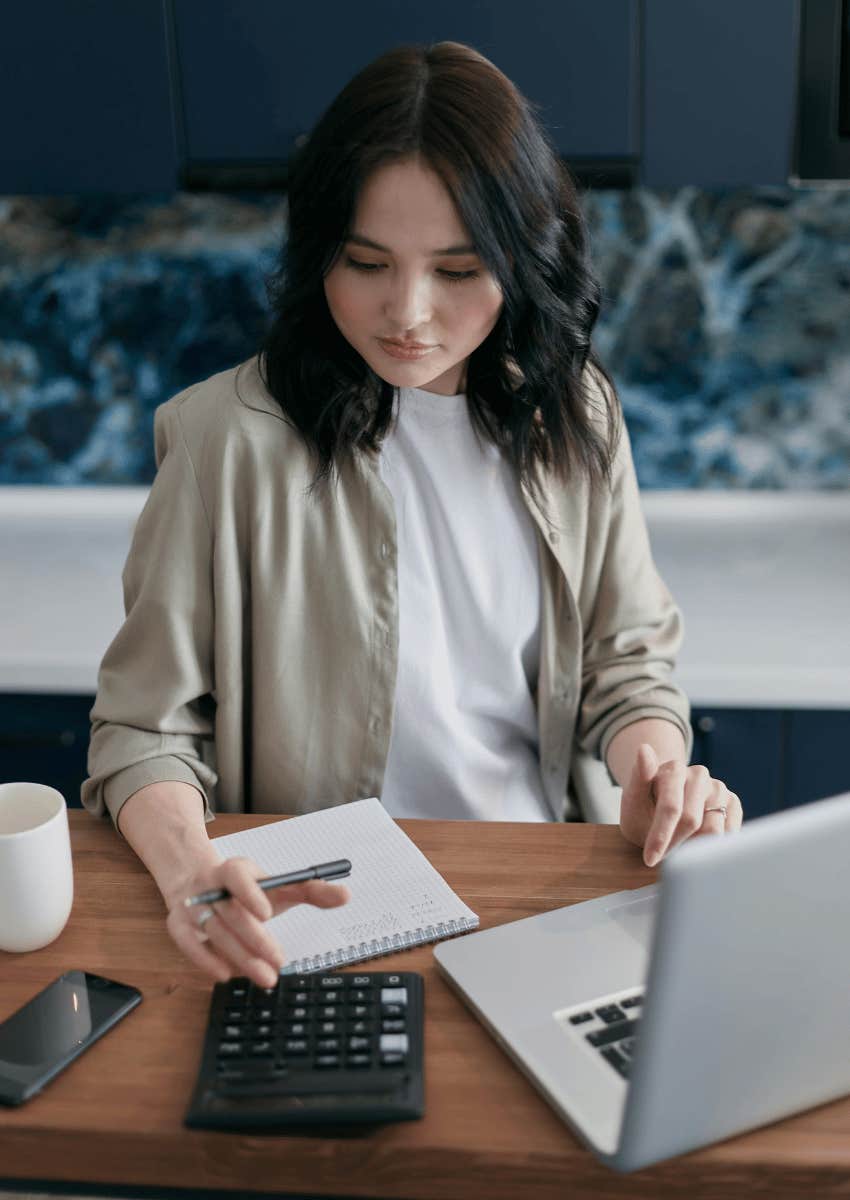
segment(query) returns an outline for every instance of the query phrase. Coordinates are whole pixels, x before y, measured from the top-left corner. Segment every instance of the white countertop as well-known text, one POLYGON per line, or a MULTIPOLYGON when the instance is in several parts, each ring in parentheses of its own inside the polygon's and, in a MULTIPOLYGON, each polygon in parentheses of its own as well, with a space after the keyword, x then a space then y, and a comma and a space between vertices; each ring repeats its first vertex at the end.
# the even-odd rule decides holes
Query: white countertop
MULTIPOLYGON (((696 706, 850 708, 850 493, 660 491, 643 493, 643 502, 657 565, 685 614, 685 641, 675 676, 696 706)), ((147 488, 0 487, 0 691, 94 693, 99 661, 123 619, 121 572, 135 520, 147 494, 147 488)))

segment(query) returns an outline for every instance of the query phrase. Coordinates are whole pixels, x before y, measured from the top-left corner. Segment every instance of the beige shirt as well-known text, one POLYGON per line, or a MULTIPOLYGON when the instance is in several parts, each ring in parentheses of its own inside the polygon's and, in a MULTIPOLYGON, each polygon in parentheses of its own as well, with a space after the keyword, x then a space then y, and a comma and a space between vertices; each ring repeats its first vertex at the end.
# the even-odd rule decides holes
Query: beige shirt
MULTIPOLYGON (((306 495, 315 461, 265 388, 254 358, 191 387, 158 408, 155 415, 156 478, 137 524, 123 575, 126 618, 100 667, 83 803, 93 814, 117 817, 124 800, 145 784, 176 779, 198 787, 206 798, 206 812, 302 813, 380 794, 390 737, 398 652, 398 613, 395 522, 392 497, 381 478, 377 454, 358 452, 342 469, 338 485, 306 495)), ((590 488, 583 479, 568 487, 543 476, 544 513, 524 488, 522 496, 536 524, 541 576, 540 665, 536 701, 544 792, 555 819, 582 819, 567 789, 573 744, 603 758, 610 740, 624 725, 649 716, 673 721, 691 746, 688 701, 670 678, 681 637, 681 615, 653 565, 627 437, 624 430, 615 464, 613 488, 590 488)))

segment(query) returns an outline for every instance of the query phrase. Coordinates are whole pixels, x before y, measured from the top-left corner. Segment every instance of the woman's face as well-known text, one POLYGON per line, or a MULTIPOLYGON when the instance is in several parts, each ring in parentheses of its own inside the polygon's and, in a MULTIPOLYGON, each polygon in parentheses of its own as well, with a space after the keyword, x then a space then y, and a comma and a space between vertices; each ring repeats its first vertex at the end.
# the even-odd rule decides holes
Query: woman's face
POLYGON ((331 314, 341 333, 381 378, 392 385, 419 388, 449 396, 466 390, 466 360, 494 328, 502 306, 501 288, 475 252, 448 193, 438 176, 416 158, 378 168, 367 180, 361 192, 350 235, 323 283, 331 314))

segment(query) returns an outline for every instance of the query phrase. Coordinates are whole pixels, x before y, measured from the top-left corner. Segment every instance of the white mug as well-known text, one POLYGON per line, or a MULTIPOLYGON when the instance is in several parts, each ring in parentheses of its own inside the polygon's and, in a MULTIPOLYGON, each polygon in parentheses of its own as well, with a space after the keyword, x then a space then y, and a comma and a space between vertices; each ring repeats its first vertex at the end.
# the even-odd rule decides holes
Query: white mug
POLYGON ((70 915, 73 898, 73 878, 68 820, 65 801, 60 792, 46 785, 24 782, 0 784, 0 951, 17 952, 36 950, 48 945, 61 933, 70 915))

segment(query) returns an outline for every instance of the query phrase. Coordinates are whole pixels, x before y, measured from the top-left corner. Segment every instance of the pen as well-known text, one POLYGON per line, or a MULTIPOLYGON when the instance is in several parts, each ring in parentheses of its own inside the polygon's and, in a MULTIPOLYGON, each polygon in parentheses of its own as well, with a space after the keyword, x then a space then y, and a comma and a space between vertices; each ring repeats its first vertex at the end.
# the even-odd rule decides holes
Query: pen
MULTIPOLYGON (((350 860, 344 859, 317 865, 279 875, 262 878, 257 880, 261 890, 268 890, 282 886, 315 879, 331 880, 348 876, 351 870, 350 860)), ((229 898, 232 894, 226 889, 214 889, 184 899, 184 906, 189 907, 204 903, 208 904, 229 898)))

